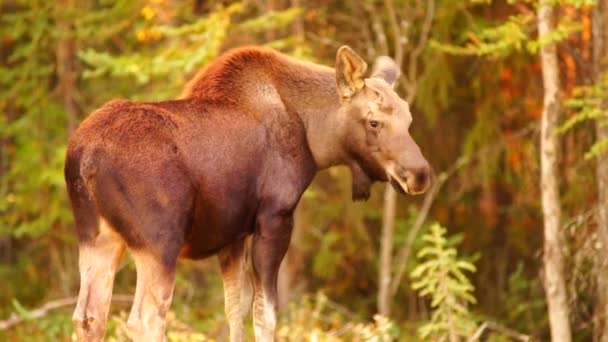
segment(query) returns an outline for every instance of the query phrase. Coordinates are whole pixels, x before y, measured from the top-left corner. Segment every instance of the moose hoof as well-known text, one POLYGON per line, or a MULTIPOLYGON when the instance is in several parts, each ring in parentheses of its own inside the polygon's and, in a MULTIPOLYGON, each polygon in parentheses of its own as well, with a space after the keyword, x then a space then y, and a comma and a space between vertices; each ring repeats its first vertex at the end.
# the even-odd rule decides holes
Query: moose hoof
POLYGON ((103 328, 96 325, 96 320, 92 317, 83 318, 74 318, 73 323, 75 330, 76 336, 76 340, 79 342, 90 341, 94 342, 99 341, 103 341, 103 337, 104 333, 103 328))

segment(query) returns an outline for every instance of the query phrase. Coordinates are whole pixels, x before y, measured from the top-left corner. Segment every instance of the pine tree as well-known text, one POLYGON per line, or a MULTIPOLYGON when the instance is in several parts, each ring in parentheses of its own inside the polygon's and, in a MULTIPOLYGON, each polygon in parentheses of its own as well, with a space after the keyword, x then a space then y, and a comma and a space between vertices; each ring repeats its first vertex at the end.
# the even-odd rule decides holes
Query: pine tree
POLYGON ((477 303, 473 295, 474 288, 464 272, 475 272, 476 268, 471 262, 458 256, 457 251, 450 243, 446 235, 446 229, 435 223, 430 227, 430 231, 422 237, 426 244, 418 253, 417 257, 421 260, 420 264, 412 271, 411 276, 414 281, 412 287, 419 292, 420 296, 430 297, 432 313, 430 322, 426 323, 419 328, 419 336, 424 339, 432 338, 437 341, 448 341, 452 342, 459 341, 461 337, 471 336, 476 328, 476 324, 466 305, 477 303))

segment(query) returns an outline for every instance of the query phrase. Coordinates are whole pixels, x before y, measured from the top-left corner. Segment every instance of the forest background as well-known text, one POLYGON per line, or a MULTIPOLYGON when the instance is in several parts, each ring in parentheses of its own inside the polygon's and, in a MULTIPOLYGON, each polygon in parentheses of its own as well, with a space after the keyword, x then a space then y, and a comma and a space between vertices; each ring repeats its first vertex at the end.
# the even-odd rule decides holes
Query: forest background
MULTIPOLYGON (((297 209, 291 248, 283 264, 279 281, 280 319, 277 337, 281 340, 361 341, 470 340, 506 340, 607 341, 608 286, 600 274, 608 274, 608 186, 605 58, 608 44, 608 5, 605 0, 557 0, 541 4, 532 0, 393 0, 339 1, 267 0, 234 1, 115 0, 0 0, 0 280, 0 339, 11 341, 72 340, 71 315, 78 289, 77 248, 62 172, 67 138, 82 119, 106 101, 117 98, 152 101, 175 98, 193 74, 224 51, 240 45, 266 45, 298 58, 333 66, 336 50, 347 43, 371 64, 378 55, 391 55, 403 69, 397 91, 411 103, 414 120, 411 132, 436 172, 436 183, 426 195, 400 198, 383 185, 376 185, 368 202, 351 202, 349 171, 337 168, 319 173, 297 209), (568 331, 555 331, 561 308, 568 331), (548 106, 552 89, 559 105, 548 106), (551 291, 555 273, 558 296, 551 291), (555 141, 555 154, 545 148, 555 141)), ((183 262, 179 270, 168 333, 171 341, 227 340, 227 326, 223 311, 223 295, 217 261, 213 258, 200 262, 183 262)), ((125 321, 135 284, 134 266, 126 257, 116 280, 114 300, 107 339, 125 341, 125 321)))

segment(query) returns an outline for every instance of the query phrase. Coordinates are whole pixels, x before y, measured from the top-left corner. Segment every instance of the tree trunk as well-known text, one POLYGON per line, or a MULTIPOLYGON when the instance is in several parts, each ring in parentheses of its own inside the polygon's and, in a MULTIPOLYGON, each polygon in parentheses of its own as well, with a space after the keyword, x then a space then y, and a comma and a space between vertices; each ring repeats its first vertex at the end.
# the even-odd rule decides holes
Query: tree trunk
MULTIPOLYGON (((608 271, 608 209, 606 205, 608 201, 608 160, 604 154, 596 159, 596 173, 598 196, 598 227, 597 234, 601 247, 597 250, 596 269, 594 273, 596 275, 597 289, 593 329, 594 341, 608 341, 608 279, 606 275, 608 271)), ((606 58, 608 51, 608 31, 605 23, 608 18, 608 0, 598 0, 593 15, 593 64, 594 84, 601 82, 601 77, 608 72, 608 68, 606 64, 606 58)), ((602 125, 600 120, 596 120, 596 139, 599 141, 608 139, 608 126, 602 125)), ((605 114, 608 109, 608 102, 604 99, 600 105, 605 114)))
POLYGON ((380 265, 378 282, 379 286, 377 303, 378 307, 378 313, 386 317, 390 317, 390 298, 391 300, 390 290, 392 269, 393 235, 396 206, 396 191, 388 184, 385 189, 383 212, 383 218, 380 251, 380 265))
MULTIPOLYGON (((543 111, 541 121, 540 150, 541 156, 541 190, 544 224, 544 261, 545 289, 548 306, 552 342, 571 342, 571 337, 569 318, 569 312, 565 282, 561 240, 560 235, 560 217, 561 213, 559 197, 557 164, 558 158, 558 137, 555 132, 560 110, 559 85, 559 74, 556 45, 552 43, 542 47, 540 53, 543 81, 544 95, 543 111)), ((539 41, 553 32, 554 28, 553 19, 554 7, 546 3, 540 3, 538 10, 538 27, 539 41)))
MULTIPOLYGON (((396 208, 397 194, 390 184, 386 184, 385 189, 380 251, 380 266, 378 283, 379 288, 377 301, 378 309, 378 313, 386 317, 390 316, 391 307, 390 305, 393 295, 391 291, 392 270, 394 226, 396 214, 396 208)), ((399 25, 397 16, 392 0, 385 0, 384 4, 387 10, 387 15, 394 38, 394 46, 395 52, 394 59, 397 66, 401 67, 403 62, 404 52, 403 42, 404 40, 403 33, 399 25)), ((407 101, 411 106, 414 98, 408 93, 407 101)))
POLYGON ((73 33, 66 12, 73 10, 74 6, 72 0, 58 0, 56 3, 55 12, 56 30, 59 36, 55 49, 56 65, 56 70, 59 93, 62 99, 67 116, 67 130, 69 135, 75 129, 78 121, 78 114, 77 97, 78 95, 76 81, 77 81, 76 60, 76 43, 73 37, 73 33))
MULTIPOLYGON (((63 104, 66 115, 66 129, 68 137, 77 128, 79 112, 78 103, 79 94, 77 86, 78 75, 77 62, 77 48, 74 29, 71 20, 76 8, 74 0, 56 0, 54 9, 55 31, 58 35, 55 45, 55 59, 57 86, 58 95, 63 104)), ((50 262, 53 270, 59 270, 56 277, 60 280, 58 283, 64 295, 72 293, 77 286, 74 282, 78 273, 74 265, 77 265, 77 254, 75 248, 63 254, 62 247, 56 239, 52 239, 52 244, 49 248, 50 262)))
MULTIPOLYGON (((385 190, 380 252, 379 288, 377 300, 378 312, 386 317, 390 316, 390 304, 399 284, 393 284, 392 277, 393 242, 397 195, 391 185, 387 184, 385 190)), ((426 13, 417 45, 410 46, 409 67, 407 71, 407 75, 403 75, 407 84, 406 100, 412 107, 416 94, 418 67, 418 60, 427 42, 435 11, 434 0, 429 0, 426 6, 426 13)), ((385 0, 384 4, 387 10, 387 15, 393 35, 395 52, 394 57, 396 65, 402 66, 405 53, 404 45, 407 40, 407 30, 404 31, 399 23, 398 17, 392 0, 385 0)), ((387 55, 388 49, 385 32, 380 29, 378 16, 373 16, 382 48, 387 55)), ((401 274, 396 274, 396 280, 400 280, 401 274)), ((374 15, 373 9, 370 14, 374 15)))

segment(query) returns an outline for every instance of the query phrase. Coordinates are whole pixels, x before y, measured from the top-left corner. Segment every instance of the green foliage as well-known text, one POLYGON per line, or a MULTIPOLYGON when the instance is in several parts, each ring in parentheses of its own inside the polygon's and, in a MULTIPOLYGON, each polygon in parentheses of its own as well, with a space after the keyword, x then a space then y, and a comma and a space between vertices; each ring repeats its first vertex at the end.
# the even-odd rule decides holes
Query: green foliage
POLYGON ((93 67, 88 70, 84 73, 84 77, 98 77, 103 75, 118 76, 133 76, 141 84, 148 83, 152 77, 166 76, 174 76, 169 84, 177 88, 183 85, 183 77, 191 72, 195 68, 207 63, 217 55, 231 23, 232 16, 242 10, 243 6, 239 2, 224 8, 220 8, 207 17, 203 17, 193 22, 176 27, 164 25, 151 26, 138 31, 138 40, 145 41, 149 39, 161 40, 151 48, 143 49, 148 51, 114 56, 106 52, 98 52, 92 49, 86 49, 79 54, 80 58, 93 67))
POLYGON ((446 55, 442 54, 437 55, 428 48, 425 52, 425 58, 432 58, 434 62, 433 68, 427 68, 423 71, 417 93, 416 105, 421 111, 425 113, 431 125, 435 125, 438 119, 440 110, 447 107, 450 102, 452 95, 450 92, 450 88, 455 85, 450 64, 446 55))
MULTIPOLYGON (((164 85, 164 90, 154 95, 155 99, 171 97, 178 93, 194 70, 206 64, 218 55, 227 36, 243 33, 252 34, 278 29, 289 25, 302 10, 294 7, 283 11, 273 11, 257 17, 239 22, 236 17, 245 12, 246 6, 239 1, 225 7, 220 6, 207 16, 196 18, 191 22, 178 25, 154 24, 155 11, 148 5, 141 10, 144 20, 136 34, 140 47, 135 51, 126 51, 116 54, 89 48, 80 52, 79 57, 91 67, 83 73, 85 78, 97 78, 102 76, 117 77, 133 77, 141 86, 155 81, 164 85)), ((301 43, 289 37, 269 42, 269 46, 286 50, 301 43)))
POLYGON ((340 238, 339 234, 335 232, 329 232, 323 235, 318 251, 314 258, 312 271, 315 275, 323 279, 328 279, 335 276, 338 265, 337 265, 335 245, 340 238))
POLYGON ((568 19, 561 19, 558 23, 554 30, 549 34, 527 43, 526 47, 529 52, 533 54, 538 53, 540 48, 544 46, 556 43, 563 41, 569 37, 573 33, 580 31, 582 27, 580 23, 567 20, 568 19))
POLYGON ((472 293, 474 288, 464 271, 472 272, 476 270, 475 266, 470 262, 458 257, 456 249, 449 246, 446 236, 446 229, 435 223, 430 228, 429 232, 422 237, 427 244, 418 252, 417 257, 423 261, 412 271, 411 276, 414 281, 412 288, 419 291, 420 296, 431 298, 431 307, 433 311, 430 321, 419 328, 419 335, 425 339, 431 337, 438 341, 446 341, 457 336, 470 336, 474 331, 476 324, 466 305, 477 303, 472 293))
MULTIPOLYGON (((567 38, 573 33, 579 31, 582 27, 580 23, 563 18, 558 21, 556 26, 552 33, 543 37, 536 37, 532 35, 536 27, 536 18, 534 13, 528 12, 521 14, 511 15, 503 22, 496 25, 489 24, 483 20, 478 20, 472 31, 466 32, 461 38, 457 45, 442 43, 436 40, 430 42, 431 46, 441 51, 455 55, 469 55, 499 57, 505 57, 514 53, 527 52, 533 54, 538 53, 539 48, 546 45, 562 41, 567 38)), ((572 5, 578 7, 592 5, 594 1, 584 0, 577 0, 571 1, 557 0, 554 5, 572 5)), ((536 5, 538 1, 512 0, 508 4, 515 4, 521 2, 532 2, 536 5)), ((488 4, 493 1, 472 1, 473 4, 484 3, 488 4)))
POLYGON ((481 180, 484 185, 490 182, 499 173, 502 154, 500 148, 496 148, 503 144, 500 127, 496 124, 500 115, 495 109, 495 103, 491 102, 484 102, 479 107, 476 113, 477 119, 475 123, 468 132, 463 145, 463 154, 470 157, 486 146, 489 141, 494 141, 494 148, 485 150, 479 156, 479 165, 478 169, 481 176, 481 180))
POLYGON ((540 47, 564 40, 571 34, 581 29, 581 25, 577 23, 564 20, 560 22, 556 28, 551 34, 535 40, 528 34, 531 30, 530 24, 534 24, 534 17, 530 14, 523 14, 519 15, 510 16, 505 22, 497 26, 491 27, 484 27, 468 34, 471 38, 464 47, 459 45, 443 44, 435 40, 431 42, 431 46, 447 53, 459 55, 495 56, 504 57, 516 52, 521 52, 525 51, 533 54, 537 53, 540 47))
POLYGON ((526 275, 524 265, 520 262, 508 278, 508 289, 506 294, 506 298, 504 312, 509 326, 521 332, 537 331, 539 326, 545 326, 549 323, 545 315, 546 309, 544 290, 539 282, 534 282, 530 277, 526 275))
POLYGON ((291 24, 296 17, 302 14, 302 9, 298 7, 294 7, 281 11, 270 11, 258 17, 245 21, 239 25, 239 29, 246 31, 261 32, 283 28, 291 24))
MULTIPOLYGON (((447 108, 452 102, 454 98, 453 90, 456 86, 455 79, 456 73, 450 59, 448 54, 441 53, 437 49, 427 46, 422 53, 422 60, 426 61, 433 60, 432 67, 424 67, 420 75, 417 88, 415 102, 415 107, 427 117, 432 128, 440 117, 441 111, 447 108)), ((450 40, 454 33, 462 24, 460 20, 462 12, 462 4, 455 1, 441 1, 441 11, 436 11, 434 20, 431 31, 431 41, 445 41, 450 40)))
POLYGON ((470 40, 466 46, 462 46, 447 44, 443 44, 436 41, 431 41, 431 46, 445 52, 456 55, 476 55, 481 56, 486 55, 503 56, 513 52, 522 50, 525 46, 525 42, 529 39, 526 28, 533 18, 529 13, 524 15, 510 16, 506 22, 494 27, 484 25, 474 31, 469 33, 470 40))
POLYGON ((71 217, 66 199, 62 168, 66 140, 67 115, 49 85, 49 80, 55 72, 54 45, 58 36, 54 26, 53 2, 41 1, 28 1, 19 3, 17 11, 0 16, 0 35, 13 43, 7 58, 8 63, 0 66, 0 114, 2 124, 0 128, 0 141, 11 141, 3 152, 3 158, 9 167, 0 182, 0 235, 27 236, 37 237, 45 233, 52 227, 69 225, 71 217))
POLYGON ((40 318, 33 320, 27 320, 8 331, 0 331, 0 340, 7 341, 37 342, 42 341, 69 341, 73 331, 71 313, 66 310, 58 312, 53 312, 40 318))
MULTIPOLYGON (((608 102, 608 72, 599 76, 598 81, 594 84, 587 86, 581 86, 576 88, 573 93, 573 97, 566 101, 566 105, 575 111, 574 115, 568 118, 560 127, 558 132, 562 134, 573 129, 576 126, 583 122, 590 120, 597 120, 600 125, 608 125, 608 114, 604 108, 608 102)), ((608 150, 608 139, 595 141, 585 154, 585 159, 591 159, 597 157, 608 150)))

